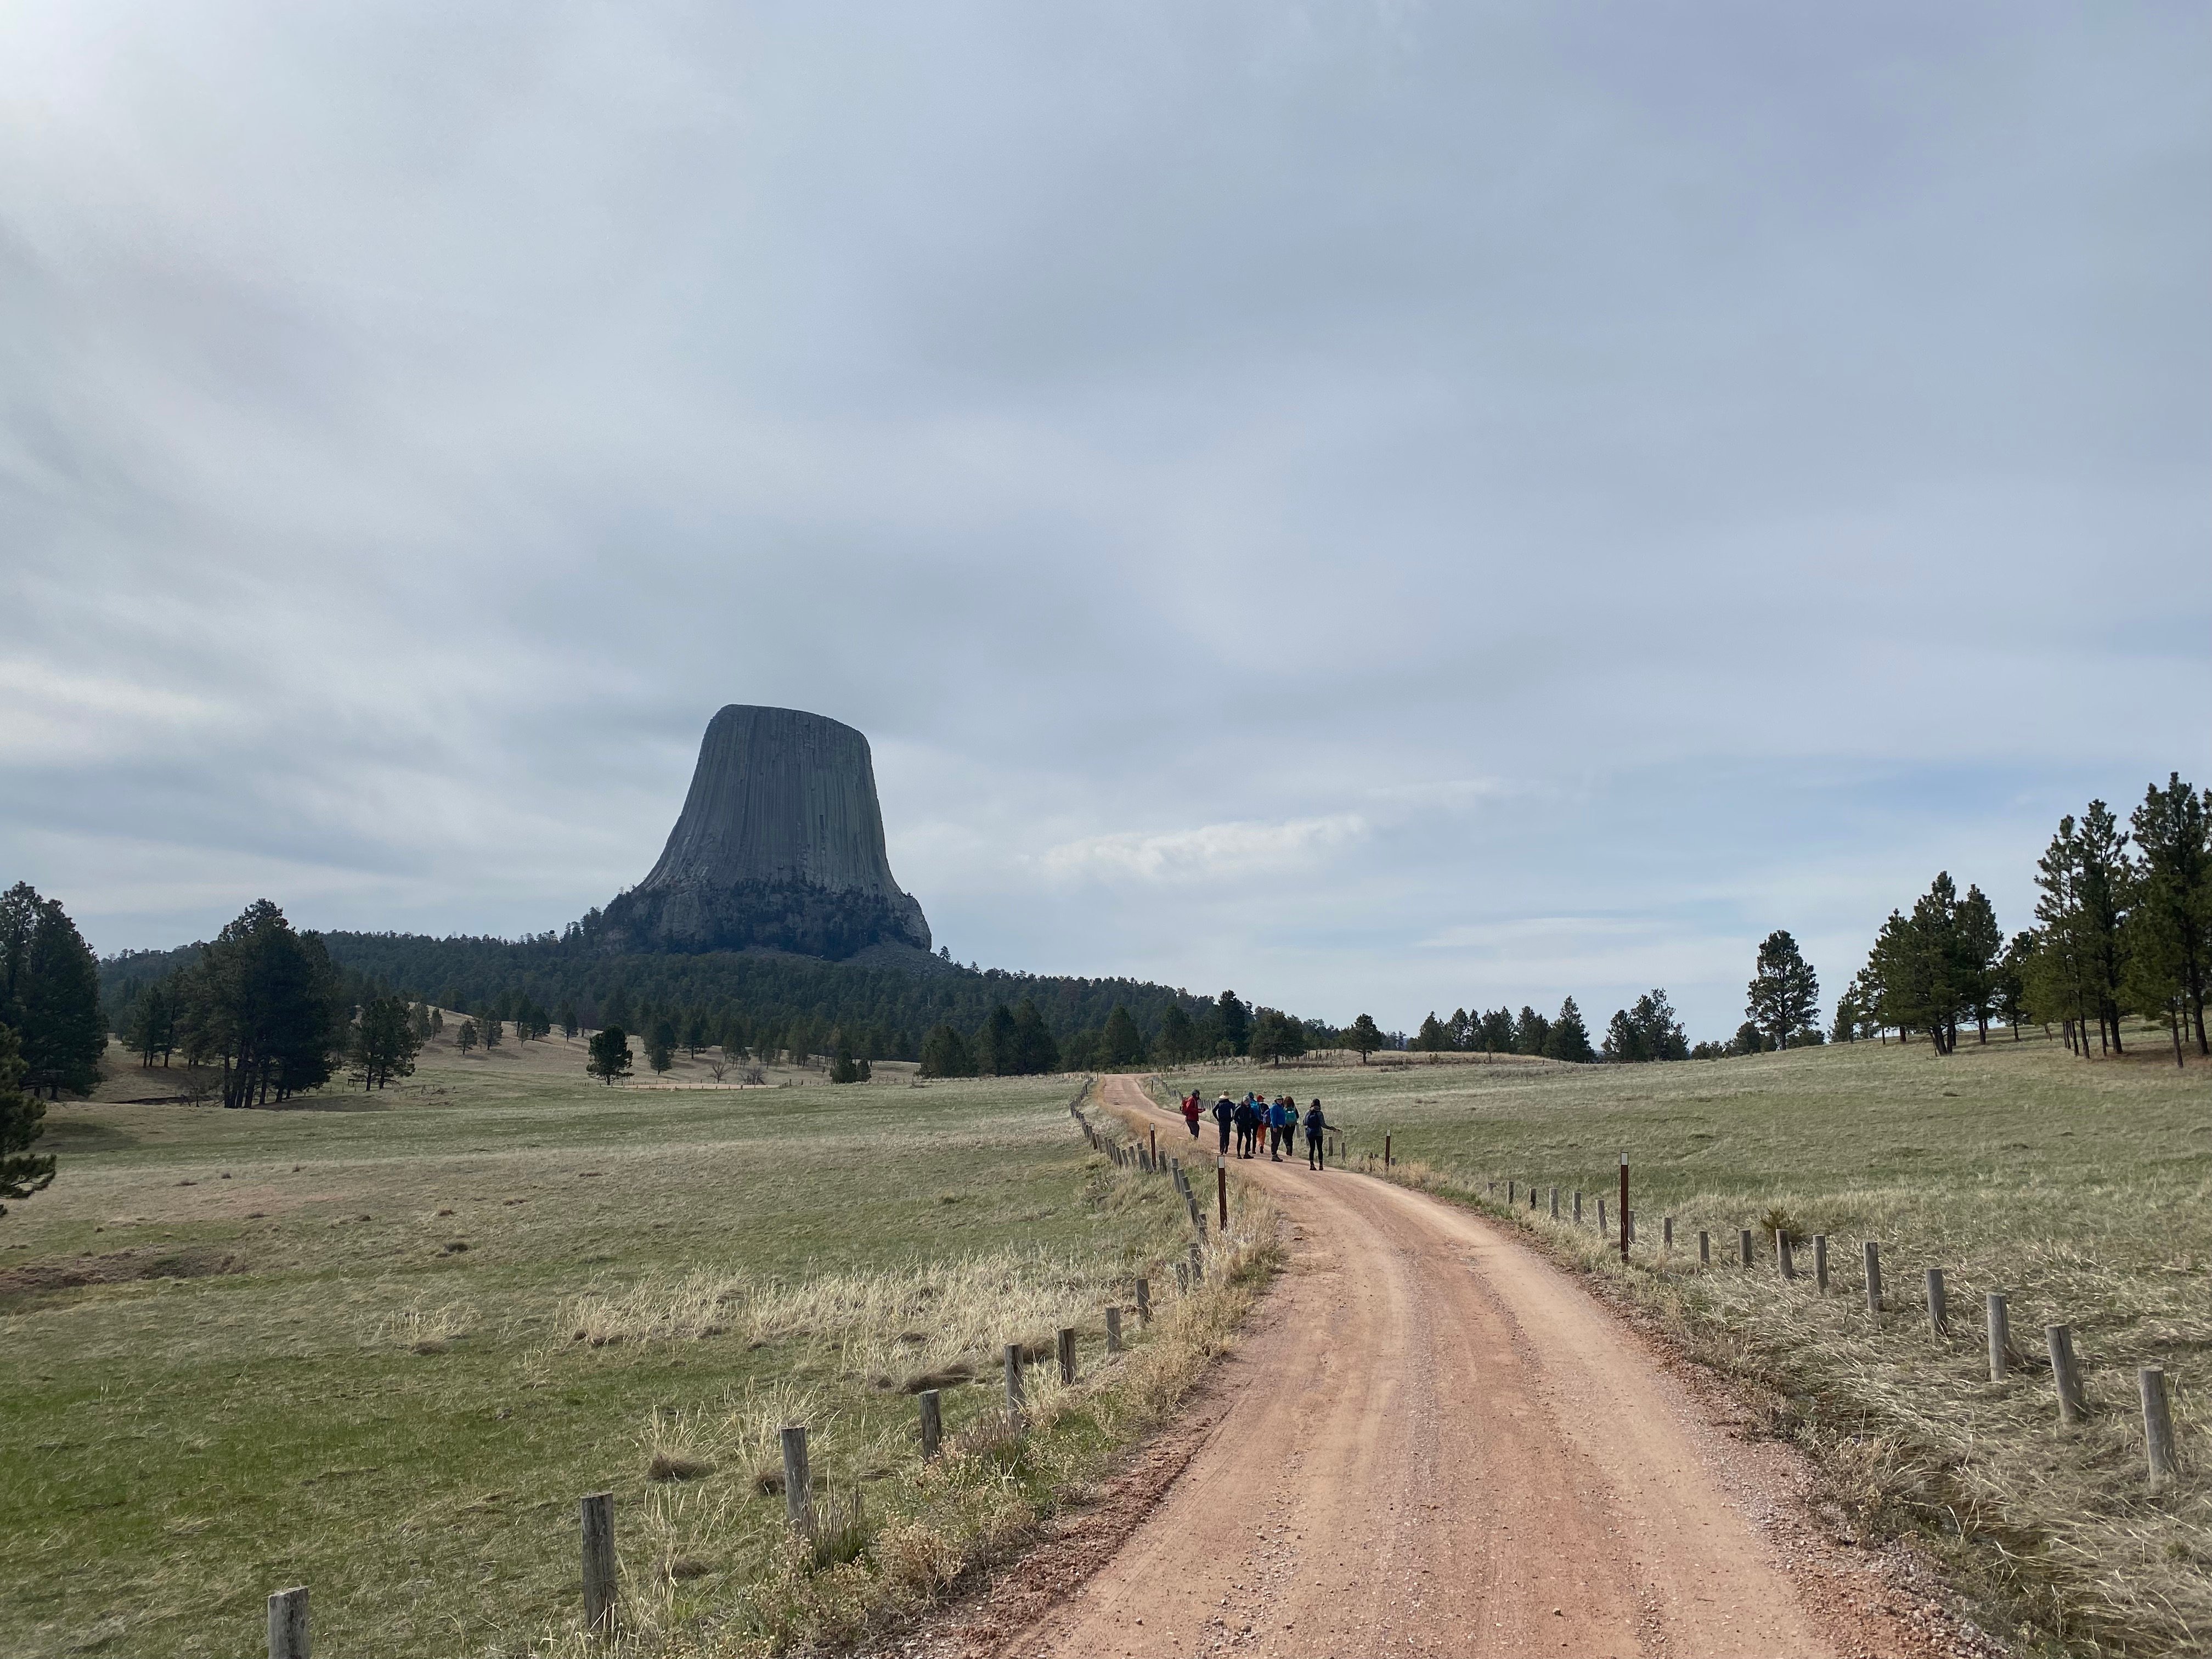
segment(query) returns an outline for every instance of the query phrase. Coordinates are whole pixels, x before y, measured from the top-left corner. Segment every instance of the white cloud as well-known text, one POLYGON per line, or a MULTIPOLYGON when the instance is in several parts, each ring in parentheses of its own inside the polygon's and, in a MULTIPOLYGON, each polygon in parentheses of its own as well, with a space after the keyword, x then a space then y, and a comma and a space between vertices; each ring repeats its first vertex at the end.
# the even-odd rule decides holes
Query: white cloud
POLYGON ((1283 874, 1311 868, 1328 855, 1368 836, 1368 822, 1355 813, 1274 823, 1230 822, 1164 833, 1121 832, 1086 837, 1051 848, 1036 862, 1054 878, 1159 884, 1224 881, 1283 874))

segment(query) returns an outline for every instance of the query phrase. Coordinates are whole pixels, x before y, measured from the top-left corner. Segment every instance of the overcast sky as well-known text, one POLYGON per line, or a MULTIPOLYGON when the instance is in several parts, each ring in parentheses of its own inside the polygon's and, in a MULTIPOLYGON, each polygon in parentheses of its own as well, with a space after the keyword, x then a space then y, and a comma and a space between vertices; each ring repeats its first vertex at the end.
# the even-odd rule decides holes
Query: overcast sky
POLYGON ((1337 1018, 1577 997, 1594 1026, 1643 987, 1668 986, 1699 1036, 1733 1030, 1759 938, 1793 929, 1832 997, 1886 915, 1945 866, 2027 926, 2033 862, 2060 813, 2212 763, 2212 12, 2201 5, 1150 4, 177 4, 60 1, 0 9, 0 868, 62 898, 102 951, 189 941, 265 894, 305 926, 513 934, 559 926, 646 873, 677 814, 705 722, 725 702, 782 703, 846 720, 872 739, 895 870, 958 958, 1045 971, 1130 973, 1337 1018))

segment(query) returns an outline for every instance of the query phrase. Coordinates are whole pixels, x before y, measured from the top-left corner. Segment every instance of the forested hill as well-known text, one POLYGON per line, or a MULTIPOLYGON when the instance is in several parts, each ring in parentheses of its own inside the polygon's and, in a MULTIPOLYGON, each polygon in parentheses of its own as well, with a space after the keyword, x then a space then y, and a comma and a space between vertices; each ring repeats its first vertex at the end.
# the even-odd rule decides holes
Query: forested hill
MULTIPOLYGON (((981 1030, 994 1006, 1033 1000, 1053 1035, 1064 1040, 1103 1027, 1116 1004, 1125 1006, 1148 1039, 1173 1005, 1200 1023, 1215 1012, 1214 1000, 1133 979, 1039 975, 946 963, 936 971, 863 966, 761 953, 605 954, 551 935, 526 940, 334 932, 320 935, 335 965, 365 990, 388 991, 458 1010, 495 1009, 527 1001, 550 1012, 572 1006, 585 1026, 597 1027, 611 1005, 635 1022, 650 1010, 679 1016, 698 1010, 720 1024, 733 1016, 752 1031, 784 1033, 781 1047, 823 1052, 833 1028, 879 1058, 915 1058, 923 1034, 942 1024, 970 1034, 981 1030)), ((103 1001, 119 1011, 145 986, 198 958, 198 946, 127 953, 101 962, 103 1001)))

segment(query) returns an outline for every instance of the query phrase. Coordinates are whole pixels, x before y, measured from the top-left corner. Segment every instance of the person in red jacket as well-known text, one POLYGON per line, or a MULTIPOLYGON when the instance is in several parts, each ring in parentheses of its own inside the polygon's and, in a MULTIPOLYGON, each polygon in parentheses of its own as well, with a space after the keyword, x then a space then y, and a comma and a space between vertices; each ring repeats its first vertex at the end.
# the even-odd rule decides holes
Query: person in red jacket
POLYGON ((1181 1101, 1181 1111, 1192 1138, 1196 1139, 1200 1136, 1202 1111, 1199 1092, 1194 1090, 1181 1101))

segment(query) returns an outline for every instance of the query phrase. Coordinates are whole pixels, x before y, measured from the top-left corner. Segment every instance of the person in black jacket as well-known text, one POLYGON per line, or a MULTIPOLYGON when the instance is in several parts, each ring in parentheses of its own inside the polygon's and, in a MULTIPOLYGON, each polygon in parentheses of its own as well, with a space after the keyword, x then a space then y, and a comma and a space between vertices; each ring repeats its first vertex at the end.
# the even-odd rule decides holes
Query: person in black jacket
POLYGON ((1231 1130, 1235 1116, 1235 1107, 1225 1090, 1212 1107, 1212 1114, 1218 1127, 1220 1152, 1225 1154, 1229 1150, 1231 1130))
POLYGON ((1325 1135, 1329 1127, 1324 1115, 1321 1102, 1316 1097, 1304 1118, 1304 1125, 1310 1170, 1325 1170, 1325 1135))

